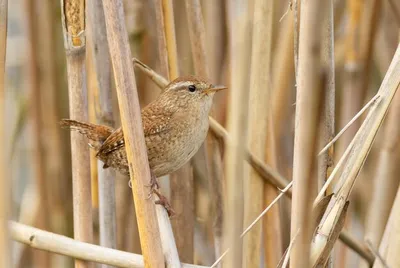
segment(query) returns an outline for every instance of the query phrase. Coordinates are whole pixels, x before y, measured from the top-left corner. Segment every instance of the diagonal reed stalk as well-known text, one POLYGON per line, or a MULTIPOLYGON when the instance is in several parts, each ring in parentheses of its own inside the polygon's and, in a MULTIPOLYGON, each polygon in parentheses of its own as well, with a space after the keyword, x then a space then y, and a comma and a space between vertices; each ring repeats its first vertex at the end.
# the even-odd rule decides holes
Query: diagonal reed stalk
MULTIPOLYGON (((13 240, 26 244, 33 248, 47 251, 83 260, 106 264, 112 266, 128 268, 143 268, 149 265, 145 266, 145 261, 141 255, 125 252, 75 240, 68 237, 45 231, 16 222, 11 221, 8 223, 10 234, 13 240)), ((192 268, 207 268, 203 266, 181 263, 180 266, 175 266, 173 267, 192 268)))
MULTIPOLYGON (((86 82, 85 57, 86 40, 85 35, 86 26, 85 17, 85 1, 61 0, 61 10, 65 52, 66 51, 68 80, 69 97, 70 117, 75 120, 88 121, 87 93, 86 82)), ((89 151, 85 139, 78 133, 71 133, 72 174, 73 196, 74 230, 74 235, 75 239, 86 242, 92 242, 93 236, 90 173, 89 151)), ((76 267, 90 267, 89 263, 76 260, 76 267)))
MULTIPOLYGON (((0 197, 1 195, 0 204, 0 267, 2 268, 11 267, 11 253, 7 225, 7 221, 10 216, 11 211, 10 208, 11 206, 10 185, 6 167, 6 154, 8 151, 8 145, 0 153, 0 197)), ((7 30, 8 8, 8 0, 0 0, 0 140, 6 141, 5 132, 6 127, 5 122, 5 70, 6 52, 7 30)))
POLYGON ((345 208, 348 203, 348 199, 360 171, 367 157, 377 133, 388 111, 389 106, 393 98, 400 83, 400 46, 399 44, 388 71, 382 83, 378 92, 381 101, 372 107, 354 138, 354 144, 351 149, 348 159, 340 175, 339 180, 342 184, 338 185, 335 195, 332 197, 323 217, 317 228, 313 241, 311 254, 312 266, 321 265, 326 263, 327 257, 333 246, 338 236, 339 232, 343 226, 339 224, 340 219, 345 215, 345 208))

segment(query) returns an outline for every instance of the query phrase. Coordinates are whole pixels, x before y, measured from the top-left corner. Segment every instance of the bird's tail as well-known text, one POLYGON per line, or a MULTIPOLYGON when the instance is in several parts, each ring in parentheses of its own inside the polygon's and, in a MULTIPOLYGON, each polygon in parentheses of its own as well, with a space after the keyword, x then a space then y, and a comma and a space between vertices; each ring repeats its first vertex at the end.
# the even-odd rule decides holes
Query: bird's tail
POLYGON ((81 122, 74 120, 66 119, 62 119, 60 122, 61 127, 64 128, 69 128, 72 130, 76 130, 90 140, 89 144, 90 146, 96 148, 94 149, 99 149, 104 142, 108 137, 108 136, 115 130, 111 128, 106 126, 101 125, 97 125, 89 123, 81 122))

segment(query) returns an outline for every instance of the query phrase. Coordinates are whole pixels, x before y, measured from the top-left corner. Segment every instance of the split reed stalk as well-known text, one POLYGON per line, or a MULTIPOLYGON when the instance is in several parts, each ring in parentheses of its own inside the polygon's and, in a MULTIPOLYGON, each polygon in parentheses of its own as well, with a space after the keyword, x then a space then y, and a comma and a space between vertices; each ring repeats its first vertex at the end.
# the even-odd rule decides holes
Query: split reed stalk
POLYGON ((291 254, 290 267, 309 267, 309 261, 310 246, 312 235, 311 212, 313 199, 316 195, 317 185, 317 178, 315 177, 316 157, 316 139, 318 135, 319 110, 322 93, 320 82, 321 81, 320 58, 320 51, 321 47, 320 42, 323 13, 323 6, 320 1, 316 0, 302 2, 301 8, 299 46, 299 52, 297 80, 296 112, 295 129, 293 171, 293 189, 292 212, 291 234, 292 240, 300 228, 301 229, 296 241, 293 246, 291 254))
POLYGON ((339 180, 342 184, 337 186, 338 189, 331 199, 327 209, 318 226, 317 231, 313 240, 312 251, 312 255, 313 265, 320 265, 325 263, 327 255, 331 250, 337 238, 339 232, 343 227, 343 222, 349 202, 349 196, 354 186, 356 180, 372 146, 372 144, 381 125, 388 111, 389 106, 395 94, 400 82, 400 45, 399 45, 388 71, 383 81, 377 94, 380 94, 380 101, 376 103, 371 109, 359 130, 354 138, 354 144, 352 147, 346 163, 340 175, 339 180))
POLYGON ((124 17, 122 0, 103 0, 103 4, 110 54, 114 73, 121 116, 121 119, 129 166, 132 189, 137 217, 139 233, 141 241, 141 246, 145 263, 145 267, 164 267, 164 259, 161 246, 161 242, 154 201, 153 199, 146 199, 149 190, 146 186, 150 180, 150 171, 148 162, 147 151, 144 138, 142 122, 134 72, 132 63, 124 17))
MULTIPOLYGON (((10 221, 9 226, 10 235, 13 240, 26 244, 33 248, 47 251, 83 260, 96 262, 118 267, 133 268, 140 268, 147 267, 143 258, 143 256, 118 250, 107 248, 92 244, 81 242, 68 237, 45 231, 16 222, 10 221)), ((207 268, 204 266, 196 265, 181 263, 181 268, 207 268)))
MULTIPOLYGON (((379 249, 379 253, 383 258, 386 262, 388 267, 400 267, 400 255, 398 254, 400 250, 400 188, 398 188, 397 194, 391 210, 389 219, 387 223, 383 237, 379 249)), ((374 263, 373 268, 385 268, 377 257, 374 263)))
POLYGON ((242 267, 242 240, 238 239, 243 231, 243 201, 244 197, 243 188, 243 183, 245 174, 244 165, 245 155, 247 144, 248 101, 249 95, 248 71, 250 67, 250 42, 248 5, 247 1, 229 2, 229 17, 230 67, 230 92, 227 124, 231 139, 227 139, 225 157, 225 173, 227 192, 227 196, 225 205, 224 236, 224 248, 230 248, 230 252, 222 267, 230 267, 228 268, 242 267))
MULTIPOLYGON (((272 87, 271 66, 271 60, 273 13, 273 1, 256 0, 254 8, 252 52, 251 60, 249 118, 249 133, 251 133, 249 139, 249 147, 253 154, 262 159, 266 158, 266 138, 269 113, 268 109, 269 105, 269 93, 272 87)), ((248 169, 249 177, 244 184, 244 225, 247 226, 258 216, 264 205, 264 194, 273 195, 275 191, 267 191, 264 193, 264 181, 254 169, 248 169)), ((281 254, 277 249, 281 248, 281 236, 279 222, 279 207, 275 206, 268 217, 263 219, 266 223, 267 228, 263 230, 265 239, 264 244, 266 254, 265 258, 268 267, 273 267, 278 264, 281 254)), ((261 257, 261 244, 262 224, 260 223, 253 227, 253 231, 244 237, 243 243, 243 250, 244 266, 249 267, 256 267, 260 265, 261 257)), ((275 189, 273 186, 269 185, 268 187, 275 189)), ((270 196, 273 200, 274 196, 270 196)))
MULTIPOLYGON (((8 151, 8 146, 0 152, 0 197, 1 195, 0 204, 0 267, 3 268, 11 267, 11 253, 9 239, 9 235, 7 226, 7 222, 11 212, 11 195, 9 179, 7 172, 6 155, 8 151)), ((0 0, 0 140, 6 141, 5 130, 6 130, 5 119, 5 68, 6 54, 7 32, 8 6, 8 0, 0 0)))
MULTIPOLYGON (((88 14, 91 42, 90 42, 95 72, 97 84, 94 88, 95 91, 93 97, 96 120, 98 124, 114 127, 113 108, 112 110, 111 66, 104 14, 102 1, 90 1, 89 6, 88 14)), ((98 184, 99 206, 99 218, 100 240, 100 245, 111 248, 116 248, 116 219, 115 180, 115 171, 111 169, 104 169, 101 162, 98 160, 98 184)))
MULTIPOLYGON (((81 121, 88 121, 87 91, 86 82, 85 55, 86 44, 85 33, 86 28, 85 15, 85 1, 61 0, 61 6, 62 22, 64 37, 64 44, 66 53, 69 95, 70 118, 81 121)), ((71 132, 72 173, 73 197, 74 227, 74 235, 75 239, 86 242, 92 242, 93 237, 92 216, 89 151, 85 138, 77 132, 71 132)), ((91 267, 90 263, 76 260, 75 266, 80 268, 91 267)))

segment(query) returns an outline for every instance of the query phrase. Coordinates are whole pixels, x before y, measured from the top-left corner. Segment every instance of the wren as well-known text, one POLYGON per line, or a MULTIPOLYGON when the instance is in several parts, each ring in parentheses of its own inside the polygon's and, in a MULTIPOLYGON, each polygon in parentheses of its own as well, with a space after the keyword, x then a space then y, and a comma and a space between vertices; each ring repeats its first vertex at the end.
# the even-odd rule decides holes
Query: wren
MULTIPOLYGON (((208 117, 215 92, 227 88, 223 86, 214 86, 201 79, 191 76, 184 76, 176 79, 168 84, 159 97, 142 109, 141 113, 146 146, 151 174, 151 190, 160 197, 161 202, 171 215, 172 210, 168 210, 169 205, 164 197, 156 190, 158 186, 156 178, 169 174, 177 170, 190 160, 198 150, 206 138, 209 127, 209 121, 208 117)), ((96 150, 96 157, 104 163, 103 168, 111 167, 123 174, 129 175, 129 170, 122 128, 114 129, 106 126, 66 119, 62 119, 60 123, 63 127, 68 127, 79 132, 88 138, 90 147, 96 150)))

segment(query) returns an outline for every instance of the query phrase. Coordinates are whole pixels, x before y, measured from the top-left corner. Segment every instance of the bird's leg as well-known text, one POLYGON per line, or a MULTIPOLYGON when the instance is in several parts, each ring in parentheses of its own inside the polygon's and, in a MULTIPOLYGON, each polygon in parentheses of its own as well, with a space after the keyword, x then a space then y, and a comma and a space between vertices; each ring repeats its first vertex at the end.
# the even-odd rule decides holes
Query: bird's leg
POLYGON ((150 184, 145 185, 146 187, 150 187, 151 189, 151 193, 153 189, 159 189, 160 187, 157 180, 156 176, 154 175, 152 171, 150 171, 151 175, 150 184))
POLYGON ((167 198, 163 195, 156 189, 153 189, 153 193, 154 193, 158 196, 159 200, 156 200, 154 204, 161 205, 165 208, 167 212, 169 217, 175 215, 175 211, 174 211, 169 203, 167 198))

